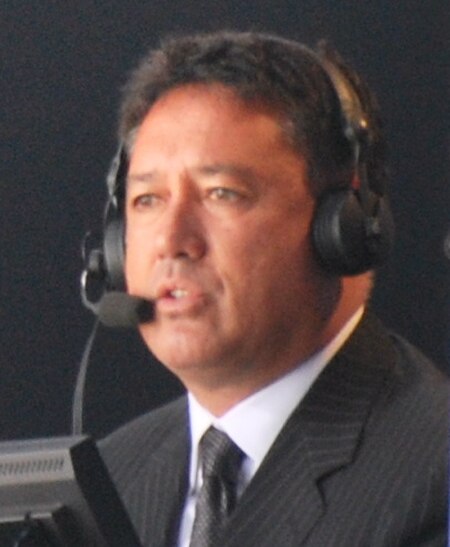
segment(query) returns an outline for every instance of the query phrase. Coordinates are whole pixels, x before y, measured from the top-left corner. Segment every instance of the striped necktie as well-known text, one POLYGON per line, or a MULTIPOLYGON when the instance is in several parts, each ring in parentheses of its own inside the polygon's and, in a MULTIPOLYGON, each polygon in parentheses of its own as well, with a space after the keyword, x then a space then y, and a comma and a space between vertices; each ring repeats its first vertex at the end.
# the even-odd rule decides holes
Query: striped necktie
POLYGON ((214 428, 210 427, 203 436, 200 442, 200 453, 202 468, 203 483, 199 493, 191 538, 190 547, 212 547, 224 526, 228 517, 234 508, 236 503, 237 480, 239 471, 244 454, 225 433, 214 428))

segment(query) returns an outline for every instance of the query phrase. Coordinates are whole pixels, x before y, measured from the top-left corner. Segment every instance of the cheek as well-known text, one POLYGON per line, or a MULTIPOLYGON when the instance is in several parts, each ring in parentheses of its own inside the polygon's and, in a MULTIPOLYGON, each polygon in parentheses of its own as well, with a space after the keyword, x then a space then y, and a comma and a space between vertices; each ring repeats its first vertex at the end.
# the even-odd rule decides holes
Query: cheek
POLYGON ((219 273, 232 294, 248 302, 266 301, 277 297, 280 291, 289 290, 287 285, 294 285, 301 275, 301 270, 305 265, 307 252, 306 241, 296 228, 289 230, 284 225, 276 226, 269 230, 259 226, 255 228, 248 226, 238 233, 233 234, 229 241, 229 245, 217 246, 219 273))
POLYGON ((150 263, 149 246, 150 239, 147 237, 141 237, 138 232, 130 230, 126 235, 125 252, 125 261, 124 270, 128 288, 130 292, 140 287, 142 280, 146 278, 148 274, 146 265, 150 263))

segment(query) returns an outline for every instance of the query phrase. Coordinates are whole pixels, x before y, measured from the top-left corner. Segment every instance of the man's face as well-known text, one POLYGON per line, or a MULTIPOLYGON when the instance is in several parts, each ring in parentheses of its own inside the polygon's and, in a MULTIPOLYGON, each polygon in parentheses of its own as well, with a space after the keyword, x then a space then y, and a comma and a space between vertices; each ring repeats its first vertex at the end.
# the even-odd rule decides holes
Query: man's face
POLYGON ((167 93, 151 108, 136 135, 131 155, 126 202, 126 275, 129 293, 155 300, 155 319, 140 327, 143 338, 154 354, 192 390, 197 386, 222 386, 253 391, 291 368, 317 348, 322 330, 329 313, 324 302, 329 302, 329 282, 316 268, 310 249, 309 228, 315 204, 307 186, 305 160, 292 150, 284 137, 277 117, 266 110, 244 104, 233 92, 220 85, 207 86, 198 84, 183 86, 167 93))

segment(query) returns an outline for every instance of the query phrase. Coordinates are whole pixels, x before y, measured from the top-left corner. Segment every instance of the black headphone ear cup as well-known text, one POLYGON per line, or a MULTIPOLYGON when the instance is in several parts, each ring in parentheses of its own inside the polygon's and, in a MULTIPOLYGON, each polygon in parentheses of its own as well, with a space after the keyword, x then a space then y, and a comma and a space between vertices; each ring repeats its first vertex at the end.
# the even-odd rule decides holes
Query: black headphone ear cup
POLYGON ((108 290, 125 291, 126 287, 124 271, 124 223, 122 219, 116 218, 109 221, 105 227, 104 234, 104 260, 107 273, 107 280, 108 290))
POLYGON ((360 274, 382 263, 388 256, 393 240, 393 223, 390 209, 384 198, 378 196, 372 193, 370 197, 370 209, 373 213, 369 218, 362 208, 360 200, 355 191, 351 189, 340 189, 327 192, 319 201, 313 221, 311 234, 315 251, 319 262, 327 272, 342 276, 360 274))

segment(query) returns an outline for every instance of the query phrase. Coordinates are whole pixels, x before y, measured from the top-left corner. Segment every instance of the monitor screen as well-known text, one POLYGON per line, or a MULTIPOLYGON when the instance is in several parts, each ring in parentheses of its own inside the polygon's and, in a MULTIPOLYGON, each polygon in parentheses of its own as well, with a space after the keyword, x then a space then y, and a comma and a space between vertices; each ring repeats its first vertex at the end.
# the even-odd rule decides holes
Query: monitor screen
POLYGON ((93 440, 85 436, 0 442, 0 546, 5 547, 12 546, 68 547, 139 547, 140 543, 93 440))

